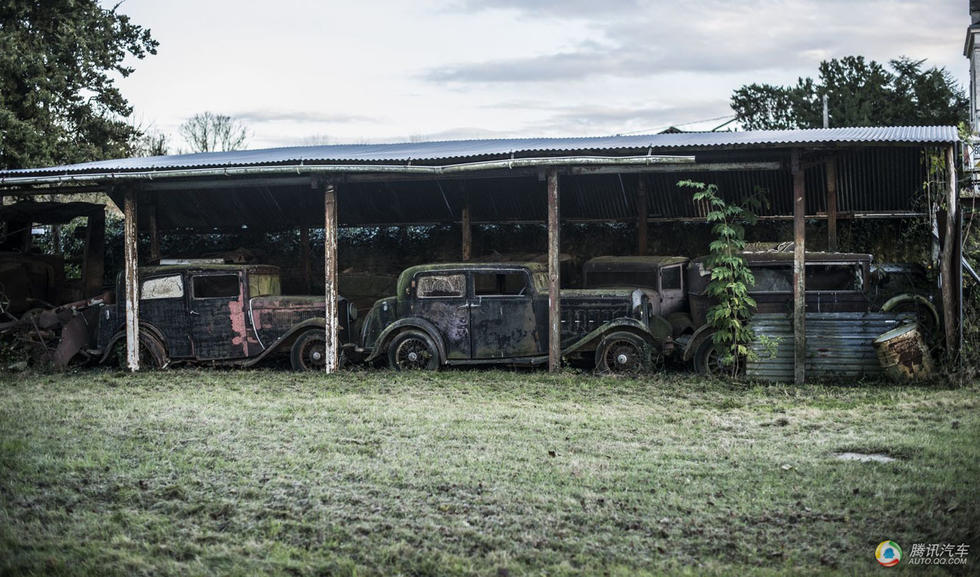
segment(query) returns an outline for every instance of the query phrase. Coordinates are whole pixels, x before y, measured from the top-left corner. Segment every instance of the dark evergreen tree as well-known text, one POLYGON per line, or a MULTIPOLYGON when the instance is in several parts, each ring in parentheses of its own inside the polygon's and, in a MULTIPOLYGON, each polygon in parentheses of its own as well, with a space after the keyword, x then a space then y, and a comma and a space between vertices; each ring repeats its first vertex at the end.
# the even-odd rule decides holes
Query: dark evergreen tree
POLYGON ((114 83, 114 75, 127 76, 134 70, 124 62, 129 55, 141 59, 156 52, 157 43, 148 30, 131 22, 128 16, 118 13, 118 6, 105 10, 94 0, 0 0, 0 168, 7 169, 81 162, 129 155, 140 131, 126 120, 133 110, 114 83))

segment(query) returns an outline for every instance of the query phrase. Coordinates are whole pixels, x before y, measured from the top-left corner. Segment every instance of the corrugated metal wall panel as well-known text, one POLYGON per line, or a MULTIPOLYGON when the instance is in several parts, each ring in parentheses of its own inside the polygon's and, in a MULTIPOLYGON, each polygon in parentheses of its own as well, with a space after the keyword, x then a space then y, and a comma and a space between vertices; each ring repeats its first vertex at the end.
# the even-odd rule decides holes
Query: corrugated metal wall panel
MULTIPOLYGON (((872 342, 880 335, 913 318, 907 313, 808 313, 806 317, 806 378, 877 377, 883 375, 872 342)), ((757 339, 751 347, 757 357, 746 362, 746 375, 752 378, 789 383, 794 379, 794 338, 791 316, 783 314, 756 314, 751 321, 752 332, 775 340, 775 354, 771 356, 761 340, 757 339)))

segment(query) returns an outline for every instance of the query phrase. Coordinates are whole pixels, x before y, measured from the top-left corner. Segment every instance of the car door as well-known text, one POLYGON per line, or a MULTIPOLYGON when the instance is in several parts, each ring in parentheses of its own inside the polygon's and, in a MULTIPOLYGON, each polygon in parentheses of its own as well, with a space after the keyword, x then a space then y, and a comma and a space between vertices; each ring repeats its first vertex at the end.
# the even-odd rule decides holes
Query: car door
POLYGON ((684 310, 686 303, 686 298, 683 284, 684 278, 683 269, 683 265, 679 264, 670 266, 662 267, 660 273, 660 281, 661 315, 665 316, 676 312, 680 312, 684 310))
POLYGON ((472 271, 472 290, 469 300, 469 309, 472 344, 472 359, 512 358, 534 356, 545 353, 546 338, 542 335, 534 312, 531 279, 525 269, 510 270, 472 271))
POLYGON ((245 357, 247 353, 247 329, 241 275, 241 271, 209 271, 192 273, 190 277, 191 291, 188 310, 191 319, 190 328, 191 340, 196 358, 202 360, 237 359, 245 357))
POLYGON ((190 320, 185 293, 183 276, 179 271, 169 275, 145 279, 141 282, 139 310, 141 322, 149 323, 160 331, 163 335, 168 356, 172 359, 188 358, 193 354, 188 332, 190 320))
POLYGON ((445 345, 447 358, 451 360, 469 359, 471 355, 470 324, 469 308, 467 298, 467 275, 462 271, 430 271, 417 274, 412 282, 413 288, 411 303, 411 315, 426 320, 436 327, 445 345))

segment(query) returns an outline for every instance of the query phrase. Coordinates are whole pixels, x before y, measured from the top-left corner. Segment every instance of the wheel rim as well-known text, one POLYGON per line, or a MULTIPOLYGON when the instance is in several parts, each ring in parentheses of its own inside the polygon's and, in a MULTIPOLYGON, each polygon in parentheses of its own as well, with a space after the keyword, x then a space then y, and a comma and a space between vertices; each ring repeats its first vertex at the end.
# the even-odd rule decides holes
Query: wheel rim
POLYGON ((731 365, 726 366, 723 359, 723 355, 719 345, 712 345, 704 356, 704 364, 707 374, 720 377, 728 377, 740 375, 745 372, 745 357, 741 357, 737 358, 738 366, 737 372, 733 374, 731 365))
POLYGON ((709 347, 709 348, 705 356, 704 363, 708 374, 718 376, 726 374, 726 367, 724 366, 722 354, 717 345, 709 347))
POLYGON ((407 369, 409 370, 426 368, 432 358, 432 354, 427 344, 422 339, 414 338, 408 338, 398 344, 395 355, 396 363, 399 369, 407 369))
POLYGON ((633 374, 637 373, 642 369, 643 365, 642 351, 635 343, 624 340, 611 342, 605 350, 603 358, 605 368, 610 372, 618 374, 633 374))
POLYGON ((311 370, 324 369, 326 364, 326 354, 325 339, 312 337, 305 340, 300 351, 300 359, 305 370, 311 370))

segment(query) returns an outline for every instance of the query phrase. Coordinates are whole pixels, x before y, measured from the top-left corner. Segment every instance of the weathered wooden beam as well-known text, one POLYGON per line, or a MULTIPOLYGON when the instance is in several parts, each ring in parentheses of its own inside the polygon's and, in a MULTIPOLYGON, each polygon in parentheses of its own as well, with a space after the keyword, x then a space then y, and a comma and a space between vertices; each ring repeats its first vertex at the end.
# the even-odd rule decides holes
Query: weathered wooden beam
POLYGON ((805 325, 805 172, 800 165, 800 150, 793 150, 791 157, 791 167, 793 179, 794 203, 794 260, 793 264, 794 288, 793 324, 794 328, 794 383, 803 384, 805 377, 806 344, 805 325))
POLYGON ((157 219, 157 210, 155 204, 151 204, 147 208, 148 225, 150 241, 150 263, 158 263, 161 257, 159 238, 159 233, 157 219))
POLYGON ((472 232, 471 203, 470 192, 464 189, 464 201, 461 218, 462 240, 462 258, 463 262, 471 260, 472 256, 472 232))
POLYGON ((561 341, 560 280, 560 251, 559 188, 558 173, 556 169, 552 168, 547 171, 548 274, 549 290, 549 371, 554 372, 560 370, 561 360, 561 341))
POLYGON ((337 212, 336 189, 334 184, 327 184, 324 188, 324 203, 325 207, 324 232, 325 306, 325 330, 326 334, 325 351, 325 372, 329 374, 337 370, 339 362, 339 354, 337 322, 338 279, 337 268, 337 212))
POLYGON ((303 269, 303 278, 304 294, 312 294, 312 267, 310 250, 309 229, 305 226, 300 228, 300 234, 301 256, 303 269))
POLYGON ((837 167, 836 158, 832 158, 825 163, 827 217, 828 221, 827 230, 827 243, 828 251, 835 252, 838 248, 837 220, 838 216, 837 172, 837 167))
POLYGON ((961 263, 955 259, 960 234, 957 229, 958 217, 958 189, 955 165, 956 159, 953 146, 949 146, 946 151, 947 179, 947 212, 945 222, 945 235, 943 240, 941 266, 941 286, 944 328, 947 359, 955 359, 959 351, 959 305, 957 298, 961 281, 961 263))
POLYGON ((644 175, 639 175, 636 198, 637 222, 637 255, 646 255, 648 250, 648 216, 647 193, 647 181, 644 175))
POLYGON ((127 354, 127 366, 132 371, 140 370, 139 347, 139 305, 137 209, 136 191, 130 188, 125 191, 124 206, 124 285, 125 307, 125 323, 127 354))
POLYGON ((105 214, 104 209, 87 217, 86 240, 84 259, 83 285, 85 292, 82 296, 86 298, 97 296, 102 290, 104 279, 105 233, 105 214))

